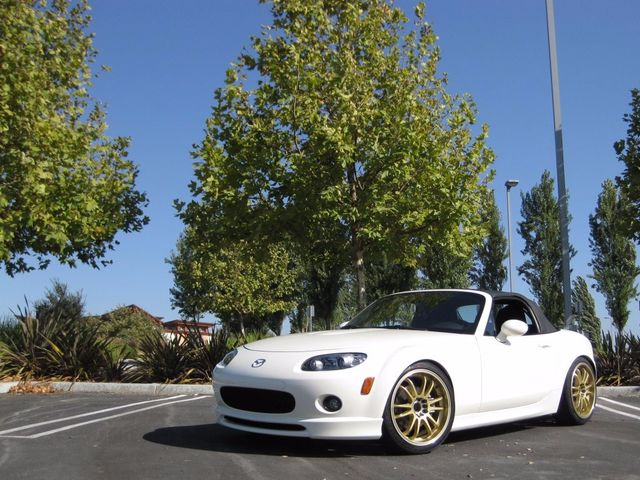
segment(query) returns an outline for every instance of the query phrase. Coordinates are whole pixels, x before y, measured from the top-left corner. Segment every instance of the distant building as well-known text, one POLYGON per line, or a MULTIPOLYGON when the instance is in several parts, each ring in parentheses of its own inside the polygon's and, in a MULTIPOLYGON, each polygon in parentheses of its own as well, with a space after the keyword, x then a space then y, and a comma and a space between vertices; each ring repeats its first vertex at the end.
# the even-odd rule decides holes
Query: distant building
POLYGON ((197 322, 185 320, 171 320, 162 324, 164 329, 163 334, 166 338, 171 339, 176 336, 180 336, 184 337, 188 334, 189 330, 194 328, 198 330, 202 339, 208 342, 211 338, 213 330, 216 324, 202 321, 197 322))

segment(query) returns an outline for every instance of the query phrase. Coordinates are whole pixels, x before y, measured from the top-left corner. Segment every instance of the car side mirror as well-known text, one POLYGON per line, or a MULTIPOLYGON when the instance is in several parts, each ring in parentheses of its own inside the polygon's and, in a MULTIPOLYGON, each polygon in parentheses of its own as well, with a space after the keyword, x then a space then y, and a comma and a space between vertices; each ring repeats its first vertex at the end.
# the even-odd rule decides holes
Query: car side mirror
POLYGON ((522 336, 528 331, 528 325, 523 321, 515 319, 511 319, 504 322, 498 335, 497 338, 501 343, 505 343, 509 337, 522 336))
POLYGON ((346 326, 349 322, 350 321, 347 321, 340 323, 338 327, 338 329, 341 329, 346 326))

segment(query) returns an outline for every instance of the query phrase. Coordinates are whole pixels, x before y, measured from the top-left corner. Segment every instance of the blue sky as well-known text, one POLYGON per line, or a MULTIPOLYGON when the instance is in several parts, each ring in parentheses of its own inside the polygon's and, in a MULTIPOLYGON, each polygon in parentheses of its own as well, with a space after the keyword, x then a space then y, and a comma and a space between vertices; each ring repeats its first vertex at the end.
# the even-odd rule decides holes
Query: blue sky
MULTIPOLYGON (((93 89, 94 96, 107 104, 109 135, 132 136, 130 158, 140 166, 139 188, 149 193, 151 223, 141 232, 120 237, 121 244, 111 256, 115 264, 98 271, 82 265, 74 270, 53 263, 48 269, 10 277, 0 273, 0 317, 21 304, 41 298, 52 279, 59 279, 75 290, 82 290, 90 313, 100 314, 119 305, 136 304, 167 320, 178 318, 178 311, 171 311, 169 293, 172 281, 166 259, 183 227, 172 207, 173 199, 188 199, 187 185, 192 176, 191 146, 203 138, 204 122, 213 103, 213 90, 223 83, 226 68, 270 19, 269 8, 252 0, 176 1, 162 0, 92 0, 92 29, 99 54, 98 63, 109 65, 113 71, 100 75, 93 89)), ((489 143, 496 153, 494 187, 506 223, 505 179, 520 179, 520 185, 512 190, 514 266, 522 263, 520 238, 515 232, 515 223, 519 220, 520 192, 529 190, 547 168, 555 178, 555 156, 544 0, 434 0, 427 3, 426 16, 438 34, 442 57, 439 71, 448 73, 450 93, 470 93, 478 105, 478 119, 490 126, 489 143)), ((622 115, 629 111, 630 89, 640 87, 640 56, 636 53, 640 32, 640 1, 557 0, 555 5, 566 176, 571 216, 570 239, 578 253, 572 262, 573 276, 590 274, 588 215, 593 212, 602 181, 620 174, 622 167, 616 158, 611 144, 626 135, 622 115)), ((640 314, 637 302, 631 305, 630 327, 637 333, 640 329, 640 314)), ((401 0, 396 3, 411 15, 416 2, 401 0)), ((527 284, 514 277, 514 290, 528 294, 527 284)), ((602 297, 594 293, 601 317, 607 317, 602 297)))

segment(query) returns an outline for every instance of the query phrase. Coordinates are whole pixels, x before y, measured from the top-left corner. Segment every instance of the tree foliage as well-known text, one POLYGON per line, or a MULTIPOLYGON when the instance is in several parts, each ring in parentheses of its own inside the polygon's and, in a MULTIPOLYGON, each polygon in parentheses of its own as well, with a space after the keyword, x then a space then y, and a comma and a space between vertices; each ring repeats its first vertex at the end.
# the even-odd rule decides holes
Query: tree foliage
POLYGON ((419 4, 414 28, 401 10, 382 0, 272 0, 273 21, 228 70, 225 85, 216 91, 212 115, 208 120, 205 140, 194 150, 196 179, 190 186, 194 199, 187 204, 177 204, 182 221, 195 230, 197 238, 255 238, 272 243, 286 235, 302 259, 312 256, 310 264, 330 260, 353 270, 359 307, 366 303, 366 254, 386 251, 392 263, 416 267, 416 258, 425 251, 425 241, 451 237, 450 232, 463 228, 466 235, 456 239, 468 250, 481 236, 478 209, 486 190, 487 170, 494 156, 485 145, 486 125, 473 131, 476 114, 471 98, 447 94, 445 77, 437 73, 439 53, 434 32, 424 18, 424 7, 419 4))
POLYGON ((590 340, 595 351, 598 352, 602 350, 602 333, 600 320, 596 314, 595 302, 589 290, 587 283, 583 277, 579 276, 573 281, 572 292, 572 312, 577 318, 579 324, 583 331, 586 332, 590 340))
POLYGON ((282 244, 257 245, 247 240, 239 240, 230 245, 217 245, 205 242, 192 236, 192 230, 188 229, 178 242, 178 251, 171 256, 169 260, 174 274, 174 286, 171 290, 172 304, 179 307, 183 314, 199 315, 205 312, 213 313, 228 324, 235 324, 243 331, 246 324, 259 320, 270 320, 275 323, 274 314, 282 322, 284 317, 281 313, 291 311, 295 305, 295 290, 297 286, 298 269, 287 248, 282 244))
POLYGON ((209 279, 203 276, 203 269, 188 228, 179 238, 176 245, 176 250, 164 261, 171 266, 171 273, 173 277, 173 285, 170 289, 171 306, 178 309, 183 318, 199 320, 203 313, 207 312, 206 295, 213 287, 209 279))
POLYGON ((147 315, 138 309, 131 306, 119 306, 112 311, 100 316, 86 317, 84 320, 87 324, 96 329, 101 338, 109 340, 112 350, 120 350, 130 358, 134 358, 138 353, 144 338, 149 335, 155 332, 162 333, 162 327, 147 315))
POLYGON ((501 291, 507 277, 507 270, 504 263, 508 256, 508 248, 506 236, 502 227, 500 213, 496 204, 494 190, 488 194, 482 210, 482 223, 485 224, 488 230, 487 235, 481 243, 474 249, 474 264, 470 274, 471 280, 478 288, 488 290, 501 291))
POLYGON ((605 298, 607 310, 618 332, 622 332, 628 320, 629 314, 628 303, 639 294, 635 282, 640 270, 636 264, 636 253, 635 246, 629 238, 626 226, 627 213, 630 206, 626 197, 614 184, 610 179, 602 183, 602 190, 598 198, 595 213, 589 216, 590 234, 589 244, 592 252, 592 260, 590 265, 593 269, 592 277, 596 282, 594 286, 605 298))
POLYGON ((368 298, 372 301, 388 294, 409 290, 417 287, 418 283, 417 270, 415 267, 406 266, 389 261, 389 256, 384 252, 377 255, 370 255, 369 260, 366 265, 368 292, 368 298))
MULTIPOLYGON (((562 250, 560 236, 559 208, 557 199, 554 194, 554 182, 549 172, 545 170, 539 183, 532 187, 531 192, 521 193, 521 214, 522 220, 518 225, 518 233, 522 236, 525 245, 521 253, 527 258, 523 264, 518 267, 518 273, 522 275, 542 309, 555 326, 563 327, 565 323, 563 310, 562 271, 562 250)), ((569 249, 571 258, 575 255, 575 250, 571 245, 569 249)))
MULTIPOLYGON (((473 263, 471 248, 465 248, 461 241, 461 248, 456 248, 456 242, 449 239, 444 239, 444 241, 432 241, 426 248, 426 252, 420 256, 419 263, 419 270, 421 274, 420 284, 424 288, 468 288, 470 284, 469 276, 473 263)), ((458 237, 464 237, 464 231, 453 232, 458 237)))
POLYGON ((87 1, 52 0, 48 1, 0 0, 0 262, 9 275, 47 266, 53 256, 64 264, 86 263, 96 267, 109 263, 103 258, 116 243, 117 232, 139 231, 148 221, 141 210, 147 203, 146 195, 135 189, 137 169, 127 157, 129 139, 120 137, 110 139, 105 133, 107 128, 104 109, 93 100, 88 91, 92 83, 91 65, 96 57, 91 35, 86 32, 90 21, 87 1))
POLYGON ((631 112, 624 114, 623 119, 627 126, 627 138, 619 140, 614 143, 614 148, 619 160, 625 165, 622 176, 617 178, 617 181, 629 203, 629 208, 626 214, 628 232, 636 241, 640 241, 640 91, 638 88, 631 90, 631 112))
POLYGON ((309 265, 302 275, 300 288, 301 300, 298 306, 300 313, 296 327, 298 331, 305 331, 308 320, 304 314, 306 306, 314 305, 314 323, 321 329, 329 330, 336 325, 335 314, 340 291, 344 284, 344 266, 337 263, 332 264, 330 260, 309 265))
POLYGON ((46 290, 44 298, 35 302, 35 310, 36 318, 41 319, 55 319, 75 321, 80 321, 84 315, 85 306, 85 302, 81 291, 75 292, 71 292, 68 285, 57 280, 53 280, 51 288, 46 290))

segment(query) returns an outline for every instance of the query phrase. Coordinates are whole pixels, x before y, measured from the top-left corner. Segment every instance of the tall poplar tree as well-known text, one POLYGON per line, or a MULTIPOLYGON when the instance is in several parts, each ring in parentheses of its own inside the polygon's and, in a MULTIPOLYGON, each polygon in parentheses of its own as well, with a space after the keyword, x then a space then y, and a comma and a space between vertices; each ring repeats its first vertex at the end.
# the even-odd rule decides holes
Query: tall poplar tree
POLYGON ((470 276, 472 281, 478 288, 483 289, 497 291, 501 291, 507 277, 507 270, 504 263, 508 256, 508 250, 507 241, 503 227, 501 225, 500 213, 496 204, 494 191, 492 190, 488 195, 482 211, 482 221, 488 229, 487 235, 483 240, 474 250, 474 264, 470 276))
POLYGON ((590 234, 589 244, 592 252, 592 260, 590 265, 593 269, 592 277, 595 281, 595 289, 605 297, 607 311, 620 334, 626 325, 629 315, 628 303, 638 295, 637 287, 635 281, 640 271, 636 263, 636 252, 634 243, 629 239, 626 221, 628 210, 630 206, 626 197, 614 184, 611 180, 605 180, 602 185, 602 190, 598 198, 595 213, 589 216, 590 234))
POLYGON ((357 305, 362 308, 366 303, 365 257, 371 252, 388 252, 390 262, 413 267, 431 239, 452 237, 449 232, 465 229, 457 248, 468 252, 483 234, 478 212, 485 193, 493 154, 486 146, 487 126, 474 128, 477 113, 470 97, 451 95, 446 90, 446 77, 436 72, 440 54, 432 27, 425 19, 423 4, 417 5, 413 27, 401 10, 385 0, 262 0, 270 4, 273 20, 228 69, 225 85, 216 90, 212 116, 207 120, 206 137, 194 151, 196 180, 189 186, 194 199, 186 204, 177 203, 180 217, 204 239, 258 237, 260 242, 273 242, 286 235, 298 247, 300 256, 313 255, 318 262, 330 258, 352 268, 357 286, 357 305))
POLYGON ((630 101, 631 112, 623 114, 623 119, 627 126, 627 138, 616 141, 613 146, 618 158, 624 165, 624 170, 621 176, 616 179, 629 203, 629 208, 626 213, 627 221, 627 229, 629 233, 637 242, 640 241, 640 90, 636 88, 631 90, 631 103, 630 101))
MULTIPOLYGON (((518 268, 518 272, 529 286, 534 296, 546 315, 556 327, 563 327, 565 323, 563 310, 562 271, 562 250, 560 238, 559 205, 554 193, 554 182, 549 172, 545 170, 539 182, 528 193, 521 193, 521 213, 522 221, 518 223, 518 233, 522 236, 525 245, 521 252, 526 258, 525 262, 518 268)), ((572 258, 575 254, 575 249, 570 245, 570 254, 572 258)))
POLYGON ((572 290, 572 310, 577 319, 582 330, 588 334, 594 350, 599 351, 602 346, 602 336, 601 323, 596 313, 595 302, 589 290, 587 283, 583 277, 579 276, 573 281, 572 290))

